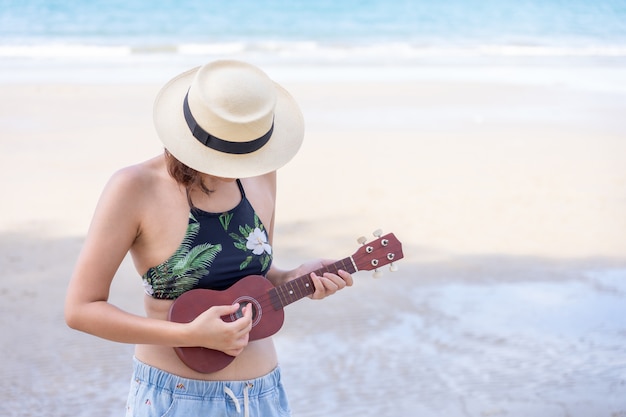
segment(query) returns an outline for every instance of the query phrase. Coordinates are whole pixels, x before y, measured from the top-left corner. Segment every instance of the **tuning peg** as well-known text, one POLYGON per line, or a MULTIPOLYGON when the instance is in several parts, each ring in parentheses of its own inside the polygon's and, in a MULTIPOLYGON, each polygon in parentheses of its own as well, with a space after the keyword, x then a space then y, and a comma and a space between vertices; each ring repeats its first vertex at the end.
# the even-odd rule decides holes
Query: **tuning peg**
POLYGON ((362 236, 358 238, 357 241, 359 244, 364 245, 367 241, 366 237, 362 236))
POLYGON ((395 272, 399 269, 398 268, 393 262, 391 263, 389 268, 391 272, 395 272))
POLYGON ((373 233, 374 236, 378 238, 378 237, 382 236, 382 229, 376 229, 373 233))
POLYGON ((378 269, 375 269, 373 275, 374 278, 377 279, 382 277, 383 276, 382 272, 378 269))

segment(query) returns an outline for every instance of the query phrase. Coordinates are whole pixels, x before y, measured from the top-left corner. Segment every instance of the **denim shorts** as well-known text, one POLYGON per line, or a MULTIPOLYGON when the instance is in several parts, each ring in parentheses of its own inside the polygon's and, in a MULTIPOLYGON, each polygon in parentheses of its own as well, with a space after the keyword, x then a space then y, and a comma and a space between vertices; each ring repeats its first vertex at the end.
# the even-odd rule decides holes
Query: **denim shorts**
POLYGON ((280 368, 278 367, 265 376, 247 381, 205 381, 182 378, 150 366, 134 359, 134 371, 126 411, 126 417, 162 417, 169 416, 192 417, 196 416, 217 417, 246 416, 255 417, 286 417, 292 416, 281 380, 280 368))

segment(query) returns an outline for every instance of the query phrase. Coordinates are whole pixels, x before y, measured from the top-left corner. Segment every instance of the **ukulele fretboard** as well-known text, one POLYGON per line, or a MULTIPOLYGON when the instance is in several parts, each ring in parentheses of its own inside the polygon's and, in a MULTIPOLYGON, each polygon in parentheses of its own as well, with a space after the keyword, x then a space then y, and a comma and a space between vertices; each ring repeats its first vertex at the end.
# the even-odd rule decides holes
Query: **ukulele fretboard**
MULTIPOLYGON (((272 305, 276 310, 281 309, 290 304, 298 300, 314 293, 315 289, 312 280, 308 274, 294 279, 284 284, 278 286, 272 289, 268 292, 272 305)), ((319 269, 314 271, 317 275, 321 275, 326 272, 337 273, 340 269, 352 274, 357 271, 352 259, 348 257, 319 269)))

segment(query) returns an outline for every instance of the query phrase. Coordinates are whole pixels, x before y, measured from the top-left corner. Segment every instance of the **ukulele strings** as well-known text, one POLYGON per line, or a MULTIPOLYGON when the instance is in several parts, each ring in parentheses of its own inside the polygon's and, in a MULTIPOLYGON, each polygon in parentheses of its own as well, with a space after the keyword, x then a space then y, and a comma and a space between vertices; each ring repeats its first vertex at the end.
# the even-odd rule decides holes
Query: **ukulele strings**
MULTIPOLYGON (((274 307, 272 300, 277 300, 281 308, 315 292, 312 280, 309 273, 275 287, 267 291, 256 300, 262 308, 269 307, 267 303, 269 301, 271 306, 274 307), (306 279, 305 289, 300 287, 301 282, 306 279), (273 291, 273 295, 269 293, 273 291)), ((375 269, 371 266, 377 252, 385 249, 382 245, 370 252, 359 250, 351 256, 340 260, 336 262, 313 271, 317 275, 322 275, 327 272, 336 273, 341 269, 350 273, 358 272, 357 264, 363 269, 368 270, 375 269)), ((382 266, 388 263, 386 257, 376 261, 382 266)), ((375 241, 368 244, 369 247, 380 240, 380 238, 375 241)))
MULTIPOLYGON (((270 289, 257 298, 244 295, 240 297, 241 302, 252 301, 253 306, 257 303, 261 310, 271 307, 275 309, 276 306, 282 308, 302 298, 315 292, 314 285, 309 273, 270 289), (303 283, 305 288, 301 287, 303 283)), ((322 275, 327 272, 337 273, 341 265, 344 270, 350 269, 356 271, 352 265, 348 264, 351 268, 346 268, 346 261, 350 259, 347 258, 335 263, 313 271, 317 275, 322 275)))
MULTIPOLYGON (((293 285, 294 281, 299 280, 308 280, 308 285, 313 286, 313 283, 309 275, 304 275, 286 283, 268 290, 258 297, 243 295, 239 297, 240 303, 252 301, 252 305, 256 306, 257 302, 261 310, 268 308, 274 308, 278 307, 282 308, 289 304, 308 295, 313 294, 314 291, 308 292, 300 287, 300 285, 293 285), (291 289, 286 287, 291 285, 291 289)), ((319 271, 315 271, 317 275, 319 271)))

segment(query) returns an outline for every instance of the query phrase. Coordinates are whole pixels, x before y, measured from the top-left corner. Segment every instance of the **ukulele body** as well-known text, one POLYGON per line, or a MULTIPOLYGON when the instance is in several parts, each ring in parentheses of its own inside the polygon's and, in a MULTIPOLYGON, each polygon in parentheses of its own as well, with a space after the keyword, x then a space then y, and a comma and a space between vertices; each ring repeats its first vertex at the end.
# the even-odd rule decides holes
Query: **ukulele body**
MULTIPOLYGON (((278 332, 284 323, 284 309, 274 309, 269 299, 268 291, 274 288, 270 281, 260 275, 250 275, 238 281, 226 290, 219 291, 204 289, 196 289, 185 292, 175 300, 170 309, 168 319, 173 322, 188 323, 213 306, 240 304, 240 309, 235 313, 221 318, 225 321, 230 323, 241 317, 241 310, 244 305, 251 305, 253 311, 252 328, 249 334, 250 341, 266 338, 278 332)), ((175 347, 175 351, 182 362, 196 371, 204 373, 212 373, 224 368, 236 358, 221 351, 200 347, 175 347)))

